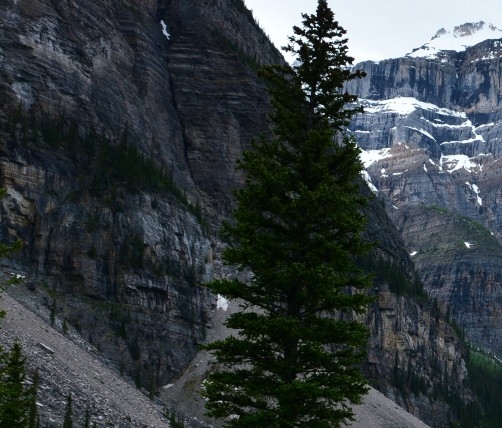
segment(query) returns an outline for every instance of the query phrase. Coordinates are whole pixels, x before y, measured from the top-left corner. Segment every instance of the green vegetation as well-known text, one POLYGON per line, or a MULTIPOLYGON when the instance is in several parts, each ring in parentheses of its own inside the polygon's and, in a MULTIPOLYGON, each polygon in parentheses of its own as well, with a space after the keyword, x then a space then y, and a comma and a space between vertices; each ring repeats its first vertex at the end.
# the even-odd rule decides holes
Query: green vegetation
POLYGON ((239 46, 231 40, 220 30, 213 30, 212 34, 215 39, 224 45, 225 45, 239 57, 240 61, 252 70, 259 71, 260 66, 257 60, 253 57, 249 55, 239 46))
POLYGON ((366 271, 374 273, 376 282, 384 280, 387 283, 391 292, 401 296, 408 296, 423 299, 427 298, 422 282, 415 272, 411 278, 406 274, 404 267, 398 262, 394 260, 386 260, 373 254, 361 256, 357 259, 358 265, 366 271))
MULTIPOLYGON (((444 207, 436 205, 428 205, 422 204, 422 207, 428 210, 433 210, 441 214, 448 215, 450 221, 454 222, 457 226, 457 228, 461 228, 463 230, 466 237, 469 236, 481 237, 487 239, 494 240, 493 236, 489 229, 483 224, 479 221, 463 216, 444 207)), ((464 246, 462 241, 462 245, 464 246)))
POLYGON ((356 266, 354 257, 367 251, 371 245, 361 236, 366 224, 363 209, 367 202, 359 190, 361 166, 358 147, 344 131, 349 119, 360 110, 349 108, 356 99, 343 90, 346 81, 362 77, 360 72, 351 73, 347 67, 353 60, 347 54, 345 31, 339 26, 325 0, 320 0, 315 15, 303 14, 303 28, 296 27, 286 50, 301 58, 297 65, 268 67, 263 72, 271 94, 273 135, 270 139, 262 138, 243 157, 238 166, 246 173, 245 186, 235 193, 237 204, 233 222, 225 224, 224 235, 230 244, 224 253, 225 262, 253 275, 250 280, 226 279, 207 284, 214 293, 241 300, 248 311, 231 314, 225 325, 239 331, 239 335, 209 344, 208 348, 222 365, 210 374, 204 385, 209 416, 223 419, 227 427, 306 427, 332 427, 352 417, 351 403, 357 403, 366 391, 365 381, 359 369, 359 364, 366 352, 368 331, 365 326, 355 321, 351 314, 364 312, 371 299, 363 290, 371 284, 371 278, 356 266))
POLYGON ((423 206, 427 208, 427 209, 431 209, 436 211, 441 214, 446 214, 450 212, 447 208, 437 205, 433 205, 425 206, 425 204, 420 204, 423 206))
MULTIPOLYGON (((25 365, 26 361, 22 353, 21 345, 16 341, 8 352, 4 351, 0 346, 0 428, 34 428, 37 420, 37 414, 36 397, 39 379, 37 373, 34 375, 32 385, 26 385, 27 377, 25 365)), ((7 244, 0 241, 0 258, 9 257, 13 253, 20 250, 23 245, 18 241, 13 244, 7 244)), ((0 291, 3 291, 6 287, 18 284, 22 281, 23 277, 20 275, 12 275, 9 279, 0 281, 0 291)), ((6 197, 6 191, 2 187, 0 190, 0 198, 6 197)), ((0 319, 6 316, 5 311, 0 311, 0 319)))
POLYGON ((177 416, 175 412, 171 412, 166 408, 164 412, 164 413, 170 424, 171 428, 186 428, 186 426, 183 417, 179 416, 177 416))
POLYGON ((68 395, 66 404, 65 411, 64 419, 62 428, 73 428, 73 419, 72 398, 71 394, 69 395, 68 395))
POLYGON ((502 408, 500 404, 502 400, 502 364, 489 355, 477 350, 470 348, 466 361, 468 370, 467 386, 473 391, 478 401, 470 404, 467 408, 458 405, 457 410, 462 427, 471 427, 494 428, 502 426, 502 408))
POLYGON ((19 343, 16 341, 8 353, 0 349, 0 428, 9 428, 13 427, 20 428, 31 428, 38 417, 36 416, 37 409, 35 404, 38 385, 38 374, 32 385, 26 385, 27 376, 25 366, 25 358, 22 354, 22 349, 19 343))
POLYGON ((428 382, 421 376, 413 371, 412 360, 410 356, 408 356, 407 364, 400 364, 398 352, 396 351, 394 360, 392 385, 406 397, 412 394, 416 395, 423 394, 427 394, 429 391, 428 382))

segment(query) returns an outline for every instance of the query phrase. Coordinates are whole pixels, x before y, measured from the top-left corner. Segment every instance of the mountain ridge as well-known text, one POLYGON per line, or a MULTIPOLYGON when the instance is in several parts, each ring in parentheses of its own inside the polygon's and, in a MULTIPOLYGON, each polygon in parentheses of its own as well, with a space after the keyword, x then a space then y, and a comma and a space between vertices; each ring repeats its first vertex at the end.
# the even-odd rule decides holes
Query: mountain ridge
POLYGON ((477 22, 461 24, 450 29, 440 28, 430 41, 406 54, 405 57, 419 58, 436 59, 441 57, 444 51, 452 51, 459 52, 464 51, 468 48, 484 41, 494 39, 502 39, 502 31, 492 24, 482 21, 477 22))

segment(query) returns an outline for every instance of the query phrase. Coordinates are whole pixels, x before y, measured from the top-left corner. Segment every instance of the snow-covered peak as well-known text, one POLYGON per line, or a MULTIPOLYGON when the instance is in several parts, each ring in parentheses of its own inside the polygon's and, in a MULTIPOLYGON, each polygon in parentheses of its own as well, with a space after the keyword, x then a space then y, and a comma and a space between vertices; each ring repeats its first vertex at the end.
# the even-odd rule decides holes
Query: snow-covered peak
POLYGON ((454 51, 459 52, 463 51, 468 47, 473 46, 485 40, 492 39, 502 39, 502 31, 493 25, 482 21, 475 23, 467 23, 453 28, 449 30, 443 28, 437 32, 435 36, 429 42, 407 54, 406 56, 418 58, 427 58, 431 59, 436 58, 441 51, 454 51))

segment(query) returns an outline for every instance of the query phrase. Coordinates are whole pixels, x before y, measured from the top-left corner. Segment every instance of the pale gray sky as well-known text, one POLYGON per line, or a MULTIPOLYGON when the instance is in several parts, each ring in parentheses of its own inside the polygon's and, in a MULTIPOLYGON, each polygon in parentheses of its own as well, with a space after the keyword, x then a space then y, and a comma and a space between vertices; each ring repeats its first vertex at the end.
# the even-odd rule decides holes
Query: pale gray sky
MULTIPOLYGON (((327 0, 341 26, 348 30, 349 46, 349 54, 358 61, 368 59, 376 60, 401 56, 429 41, 441 27, 450 28, 468 22, 486 21, 502 29, 502 11, 499 0, 423 0, 416 2, 405 0, 327 0)), ((287 36, 292 34, 292 26, 301 24, 301 13, 314 13, 317 5, 317 0, 244 0, 248 8, 252 10, 256 19, 278 48, 287 42, 287 36)))

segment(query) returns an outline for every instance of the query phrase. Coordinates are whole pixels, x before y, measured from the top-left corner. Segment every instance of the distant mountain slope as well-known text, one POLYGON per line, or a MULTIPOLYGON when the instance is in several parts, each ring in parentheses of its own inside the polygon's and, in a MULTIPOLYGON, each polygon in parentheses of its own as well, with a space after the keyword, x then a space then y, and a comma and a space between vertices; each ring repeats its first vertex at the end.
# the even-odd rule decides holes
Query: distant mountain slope
POLYGON ((385 202, 387 212, 400 232, 420 274, 429 295, 436 300, 443 313, 453 317, 473 344, 500 357, 502 352, 502 276, 500 269, 502 262, 502 173, 500 167, 502 157, 502 32, 489 24, 481 23, 457 26, 453 32, 440 31, 430 43, 406 57, 358 64, 369 75, 363 83, 348 88, 359 95, 366 112, 352 121, 351 128, 362 150, 368 181, 377 195, 385 202))

